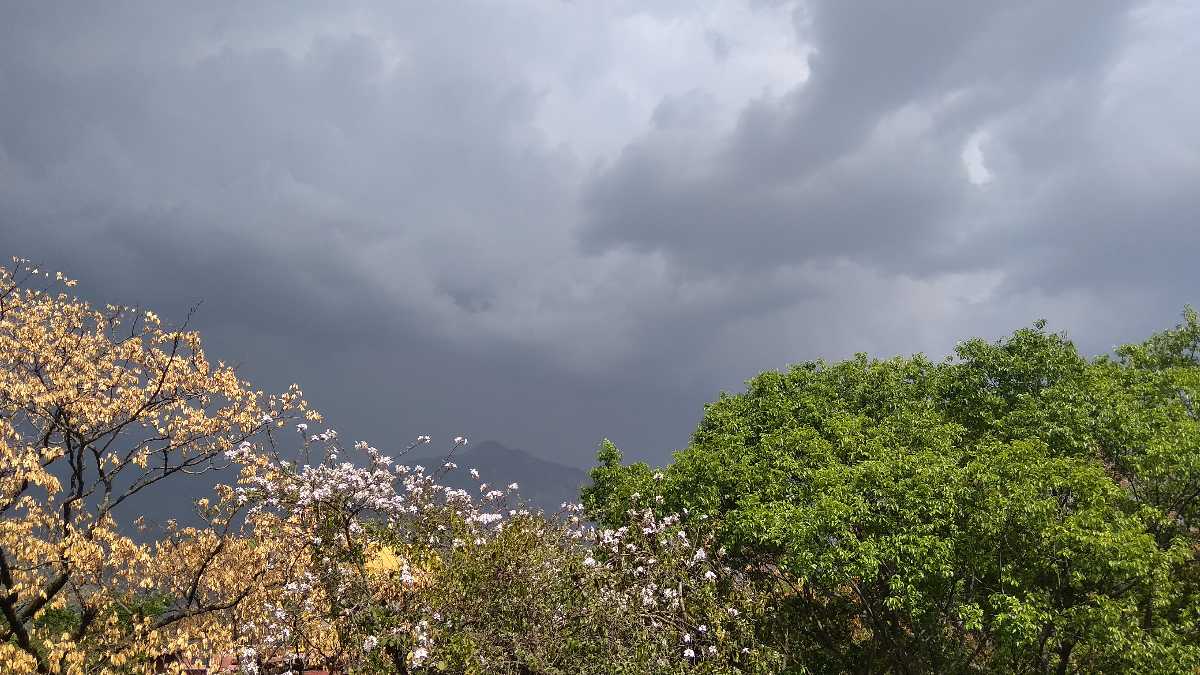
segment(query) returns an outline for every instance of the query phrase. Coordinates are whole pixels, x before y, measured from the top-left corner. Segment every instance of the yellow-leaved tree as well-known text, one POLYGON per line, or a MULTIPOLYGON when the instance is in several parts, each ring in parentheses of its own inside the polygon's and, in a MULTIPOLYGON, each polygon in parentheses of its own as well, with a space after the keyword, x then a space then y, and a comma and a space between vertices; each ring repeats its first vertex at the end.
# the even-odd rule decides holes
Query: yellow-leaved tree
POLYGON ((0 659, 5 672, 76 673, 161 669, 184 654, 216 654, 232 644, 236 614, 243 617, 253 595, 284 579, 263 559, 267 554, 252 538, 241 536, 247 504, 232 499, 228 487, 211 504, 201 500, 199 527, 170 526, 159 541, 145 544, 133 536, 147 490, 161 482, 183 480, 225 467, 236 448, 297 418, 318 419, 295 387, 275 397, 251 389, 228 364, 209 362, 194 331, 165 328, 155 314, 113 305, 100 309, 72 295, 73 280, 44 272, 16 258, 12 270, 0 266, 0 659))

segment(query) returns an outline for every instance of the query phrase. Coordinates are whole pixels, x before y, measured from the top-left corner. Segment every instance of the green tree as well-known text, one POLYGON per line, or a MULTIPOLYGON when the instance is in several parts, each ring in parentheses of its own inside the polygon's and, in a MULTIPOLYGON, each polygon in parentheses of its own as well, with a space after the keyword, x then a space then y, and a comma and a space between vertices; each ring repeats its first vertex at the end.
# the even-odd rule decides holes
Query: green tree
POLYGON ((1047 332, 1043 321, 995 343, 967 340, 945 362, 934 363, 920 356, 879 361, 861 355, 837 364, 811 362, 753 378, 744 394, 724 395, 708 406, 691 442, 655 482, 645 465, 622 467, 616 449, 606 446, 583 500, 594 518, 613 524, 631 495, 662 496, 660 509, 706 515, 729 550, 777 597, 778 613, 760 628, 799 672, 1188 672, 1200 663, 1197 512, 1200 507, 1200 324, 1190 308, 1182 325, 1090 362, 1063 335, 1047 332))

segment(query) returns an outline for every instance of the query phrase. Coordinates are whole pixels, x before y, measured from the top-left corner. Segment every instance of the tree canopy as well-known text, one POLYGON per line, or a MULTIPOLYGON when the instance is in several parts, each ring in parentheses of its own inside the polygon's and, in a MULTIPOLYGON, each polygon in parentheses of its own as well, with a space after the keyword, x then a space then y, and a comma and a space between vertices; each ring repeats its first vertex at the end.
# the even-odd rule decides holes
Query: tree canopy
POLYGON ((976 339, 958 344, 954 355, 939 363, 921 356, 876 360, 861 354, 840 363, 812 361, 752 378, 743 394, 723 394, 708 407, 690 442, 659 475, 644 464, 622 466, 618 450, 605 444, 583 502, 600 522, 618 521, 628 500, 710 519, 720 541, 777 596, 778 613, 760 629, 797 672, 1187 672, 1200 665, 1200 529, 1200 322, 1189 308, 1182 324, 1106 356, 1086 360, 1064 335, 1048 332, 1043 321, 994 343, 976 339))

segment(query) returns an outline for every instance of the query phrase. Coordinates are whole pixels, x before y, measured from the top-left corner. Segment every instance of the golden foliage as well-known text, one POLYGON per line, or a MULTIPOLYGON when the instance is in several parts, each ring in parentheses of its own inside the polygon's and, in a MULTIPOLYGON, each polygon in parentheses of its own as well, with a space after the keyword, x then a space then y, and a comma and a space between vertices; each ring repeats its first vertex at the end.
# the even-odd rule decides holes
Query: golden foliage
POLYGON ((208 360, 195 331, 165 328, 155 313, 110 305, 101 310, 64 291, 76 283, 14 259, 15 271, 0 267, 0 662, 7 672, 107 672, 150 669, 157 658, 174 653, 212 653, 230 639, 235 611, 244 600, 282 578, 266 564, 266 551, 237 536, 244 509, 225 489, 213 504, 201 504, 202 527, 170 528, 163 540, 152 545, 131 538, 130 507, 150 486, 228 467, 227 450, 268 435, 296 415, 319 420, 295 387, 281 395, 265 396, 240 379, 232 366, 208 360), (59 293, 32 286, 37 283, 59 285, 59 293))

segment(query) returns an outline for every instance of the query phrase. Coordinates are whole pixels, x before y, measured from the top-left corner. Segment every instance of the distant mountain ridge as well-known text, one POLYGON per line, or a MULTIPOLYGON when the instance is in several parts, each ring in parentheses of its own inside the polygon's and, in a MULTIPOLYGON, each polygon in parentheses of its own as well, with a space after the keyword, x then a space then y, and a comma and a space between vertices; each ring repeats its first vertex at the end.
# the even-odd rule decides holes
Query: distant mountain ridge
MULTIPOLYGON (((447 473, 441 478, 440 483, 453 487, 465 489, 478 497, 481 482, 500 489, 513 482, 518 483, 521 499, 531 505, 551 513, 559 510, 562 502, 578 502, 580 488, 590 480, 586 471, 537 457, 523 450, 506 447, 498 442, 489 440, 458 450, 453 459, 458 468, 447 473), (470 468, 478 469, 480 476, 478 480, 471 477, 470 468)), ((410 465, 421 464, 431 471, 441 467, 444 456, 405 457, 402 462, 410 465)))

